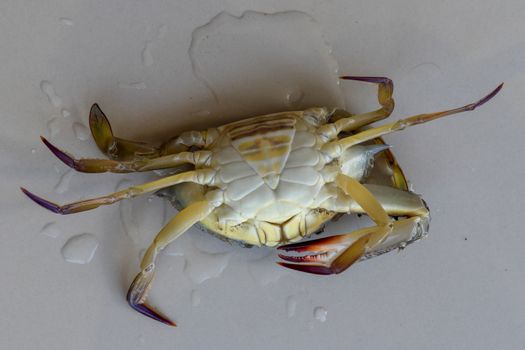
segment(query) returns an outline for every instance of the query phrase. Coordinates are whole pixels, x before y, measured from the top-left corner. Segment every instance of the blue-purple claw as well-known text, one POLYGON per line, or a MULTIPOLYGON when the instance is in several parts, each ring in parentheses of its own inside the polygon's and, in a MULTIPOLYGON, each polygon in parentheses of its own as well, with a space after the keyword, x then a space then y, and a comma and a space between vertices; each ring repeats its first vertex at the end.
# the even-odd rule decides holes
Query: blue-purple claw
POLYGON ((127 300, 129 305, 135 310, 142 314, 167 325, 175 327, 175 323, 151 307, 145 302, 149 288, 154 277, 154 268, 151 266, 142 271, 136 276, 127 293, 127 300))

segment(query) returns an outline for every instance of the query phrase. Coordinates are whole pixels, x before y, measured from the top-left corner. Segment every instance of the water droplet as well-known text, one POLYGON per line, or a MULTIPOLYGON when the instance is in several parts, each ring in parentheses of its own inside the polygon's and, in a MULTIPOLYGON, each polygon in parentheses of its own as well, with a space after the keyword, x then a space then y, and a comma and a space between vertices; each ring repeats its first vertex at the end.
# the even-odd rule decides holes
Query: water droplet
POLYGON ((55 185, 54 190, 56 193, 61 194, 65 193, 68 190, 70 182, 75 173, 73 170, 69 169, 68 171, 61 175, 61 176, 57 184, 55 185))
POLYGON ((120 88, 129 89, 135 89, 139 90, 144 89, 147 87, 145 83, 141 81, 137 81, 139 82, 133 82, 129 83, 123 82, 119 82, 118 85, 120 88))
POLYGON ((48 130, 48 134, 49 138, 54 138, 60 132, 59 121, 56 117, 49 120, 46 125, 48 130))
POLYGON ((80 122, 76 122, 74 123, 73 123, 72 127, 75 137, 80 140, 84 141, 88 139, 90 134, 88 128, 81 123, 80 122))
POLYGON ((62 116, 65 118, 69 118, 71 116, 71 112, 70 111, 66 109, 62 109, 61 112, 62 116))
POLYGON ((209 279, 219 277, 227 266, 229 261, 230 255, 229 253, 209 253, 201 251, 195 248, 191 254, 184 253, 187 258, 184 272, 195 284, 200 284, 209 279))
POLYGON ((286 308, 287 316, 290 318, 294 316, 296 311, 297 301, 295 297, 293 296, 288 296, 286 299, 286 308))
POLYGON ((32 148, 31 151, 32 154, 35 154, 36 153, 36 149, 32 148))
POLYGON ((48 222, 50 223, 45 224, 40 231, 40 233, 50 237, 52 238, 56 238, 62 234, 60 233, 62 233, 57 224, 53 222, 48 222))
POLYGON ((68 262, 80 264, 86 264, 90 262, 94 256, 99 243, 95 236, 89 233, 84 233, 72 237, 65 243, 61 250, 61 253, 64 259, 68 262))
POLYGON ((193 307, 199 306, 201 302, 200 294, 197 289, 196 291, 195 289, 191 291, 191 303, 193 307))
POLYGON ((314 318, 320 322, 325 322, 327 318, 327 310, 323 307, 319 306, 314 308, 314 318))
POLYGON ((62 25, 67 26, 73 26, 74 24, 74 23, 70 18, 62 17, 58 19, 60 20, 59 21, 62 25))
POLYGON ((290 102, 295 109, 310 106, 331 106, 344 107, 344 100, 338 84, 337 63, 318 23, 308 14, 297 11, 289 11, 270 14, 248 11, 238 17, 223 11, 204 25, 193 30, 189 53, 194 75, 208 88, 215 101, 216 106, 211 106, 213 114, 244 115, 256 115, 290 108, 290 102))
POLYGON ((55 92, 54 88, 50 82, 43 80, 45 81, 41 81, 40 86, 41 91, 46 95, 50 103, 55 107, 60 107, 62 103, 61 99, 60 98, 55 92))
POLYGON ((285 104, 290 107, 293 108, 298 107, 301 103, 304 97, 304 93, 300 90, 295 90, 290 92, 286 95, 286 99, 285 104))
POLYGON ((141 54, 142 60, 142 64, 145 66, 149 66, 153 65, 154 62, 153 57, 151 51, 151 42, 147 40, 141 54))

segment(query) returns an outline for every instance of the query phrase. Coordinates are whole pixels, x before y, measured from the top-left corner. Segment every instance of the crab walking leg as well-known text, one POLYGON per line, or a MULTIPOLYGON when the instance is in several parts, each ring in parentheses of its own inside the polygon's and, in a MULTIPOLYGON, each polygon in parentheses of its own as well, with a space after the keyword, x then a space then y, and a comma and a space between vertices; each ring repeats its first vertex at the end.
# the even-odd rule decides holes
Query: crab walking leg
POLYGON ((165 142, 159 146, 155 146, 141 142, 125 140, 114 136, 109 121, 98 105, 94 104, 90 111, 89 124, 94 139, 99 149, 113 159, 122 160, 129 160, 149 158, 155 158, 161 156, 185 151, 194 146, 202 148, 208 146, 215 141, 218 134, 217 129, 210 129, 202 131, 193 131, 185 132, 178 136, 165 142))
POLYGON ((209 169, 201 169, 194 171, 190 171, 170 176, 154 181, 140 185, 130 187, 126 189, 107 195, 91 199, 85 200, 63 205, 59 205, 37 196, 23 188, 20 189, 31 199, 43 207, 57 214, 67 214, 76 213, 93 209, 103 205, 109 205, 124 199, 129 199, 144 194, 154 192, 160 189, 168 187, 185 182, 192 182, 204 185, 211 185, 216 171, 209 169))
POLYGON ((80 172, 93 173, 101 173, 105 172, 122 173, 145 171, 170 168, 185 164, 192 164, 198 166, 203 166, 208 165, 211 155, 211 151, 182 152, 155 158, 150 158, 138 159, 131 161, 121 161, 105 159, 76 159, 69 154, 59 149, 43 137, 40 138, 51 151, 56 156, 63 162, 70 167, 80 172))
POLYGON ((285 251, 306 252, 314 252, 314 254, 303 256, 293 256, 278 254, 282 259, 290 261, 279 265, 297 270, 317 274, 332 274, 344 271, 365 254, 366 250, 371 250, 386 239, 394 227, 394 223, 379 202, 369 190, 353 178, 340 174, 336 178, 336 185, 358 203, 361 208, 367 213, 377 226, 365 228, 346 234, 329 237, 316 240, 285 245, 278 248, 285 251))
POLYGON ((147 316, 171 326, 176 326, 176 324, 154 309, 146 303, 147 295, 155 275, 155 264, 158 253, 164 249, 169 244, 190 228, 194 224, 208 216, 219 203, 214 203, 206 201, 200 201, 192 204, 181 211, 160 231, 146 252, 141 263, 141 272, 136 276, 129 289, 127 295, 127 300, 130 306, 137 311, 147 316))
MULTIPOLYGON (((362 185, 367 188, 369 192, 373 195, 390 217, 417 217, 429 219, 429 211, 424 201, 421 196, 415 193, 384 185, 368 184, 362 185)), ((320 207, 326 210, 342 213, 347 213, 368 214, 352 197, 340 192, 336 197, 330 198, 322 203, 320 207)))
POLYGON ((392 113, 395 104, 392 97, 394 88, 392 80, 386 77, 371 77, 349 76, 343 76, 339 79, 348 80, 353 80, 374 83, 378 84, 378 101, 381 106, 378 110, 362 114, 354 115, 344 118, 339 119, 333 123, 327 124, 320 128, 319 133, 326 137, 328 139, 335 139, 340 132, 356 130, 361 127, 386 118, 392 113))
POLYGON ((130 160, 139 157, 143 158, 152 157, 158 157, 160 154, 160 148, 146 143, 134 141, 124 140, 114 136, 111 126, 107 118, 98 105, 95 102, 90 109, 89 120, 90 129, 93 137, 99 149, 113 159, 126 160, 130 160))
POLYGON ((411 126, 424 123, 447 116, 467 111, 471 111, 487 102, 499 92, 503 86, 503 83, 487 95, 478 101, 458 108, 434 113, 424 114, 420 114, 378 127, 366 130, 340 140, 330 142, 325 145, 322 150, 332 156, 336 156, 341 152, 357 144, 377 138, 395 131, 399 131, 411 126))

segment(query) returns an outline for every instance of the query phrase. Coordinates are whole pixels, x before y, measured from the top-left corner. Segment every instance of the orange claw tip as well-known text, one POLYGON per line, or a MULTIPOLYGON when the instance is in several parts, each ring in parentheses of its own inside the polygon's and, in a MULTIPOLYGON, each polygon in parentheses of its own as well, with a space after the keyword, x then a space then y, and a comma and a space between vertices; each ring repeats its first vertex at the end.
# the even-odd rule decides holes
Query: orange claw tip
POLYGON ((64 214, 64 213, 61 207, 56 204, 46 200, 32 193, 26 189, 22 187, 20 187, 21 191, 32 200, 36 203, 45 208, 55 213, 60 214, 64 214))

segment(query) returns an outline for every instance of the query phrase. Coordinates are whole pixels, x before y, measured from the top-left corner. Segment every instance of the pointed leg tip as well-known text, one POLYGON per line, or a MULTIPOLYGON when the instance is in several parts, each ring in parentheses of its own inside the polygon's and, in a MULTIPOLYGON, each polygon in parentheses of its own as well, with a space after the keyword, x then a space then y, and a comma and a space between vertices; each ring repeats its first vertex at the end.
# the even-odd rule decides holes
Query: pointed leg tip
POLYGON ((41 136, 42 141, 51 152, 65 164, 71 168, 78 170, 77 167, 77 163, 74 158, 65 152, 61 150, 48 141, 45 137, 41 136))
POLYGON ((476 103, 475 104, 473 108, 476 108, 484 104, 490 100, 499 93, 499 91, 503 88, 504 84, 503 82, 500 84, 492 91, 491 92, 476 103))
POLYGON ((89 115, 90 117, 90 121, 93 122, 100 123, 107 122, 107 118, 98 104, 99 103, 94 103, 91 107, 89 115))
POLYGON ((55 213, 60 214, 64 214, 61 209, 61 207, 56 204, 42 198, 32 193, 26 189, 22 187, 20 187, 21 191, 32 200, 39 205, 55 213))
POLYGON ((175 322, 171 321, 170 319, 165 316, 161 314, 145 303, 134 303, 133 301, 129 300, 128 299, 128 304, 135 310, 140 313, 148 317, 167 325, 172 327, 176 327, 177 326, 175 322))
POLYGON ((350 80, 368 82, 382 84, 380 83, 387 84, 392 84, 392 80, 386 77, 381 77, 361 76, 340 76, 339 78, 343 80, 350 80))

